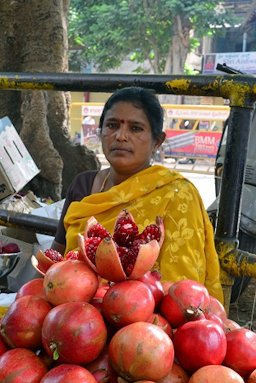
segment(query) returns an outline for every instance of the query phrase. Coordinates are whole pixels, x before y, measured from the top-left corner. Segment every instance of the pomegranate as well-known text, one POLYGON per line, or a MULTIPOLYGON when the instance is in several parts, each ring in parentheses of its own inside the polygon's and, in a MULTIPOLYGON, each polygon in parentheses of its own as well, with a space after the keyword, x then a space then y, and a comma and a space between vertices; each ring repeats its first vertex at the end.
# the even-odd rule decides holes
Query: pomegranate
POLYGON ((157 381, 166 376, 172 367, 174 356, 174 351, 173 344, 170 338, 160 327, 150 323, 142 322, 136 322, 119 329, 112 338, 109 345, 109 355, 111 363, 118 375, 129 381, 149 380, 153 381, 157 381))
POLYGON ((170 286, 175 282, 169 281, 162 281, 161 284, 162 282, 163 292, 164 290, 164 295, 168 294, 170 286))
POLYGON ((169 323, 161 314, 158 313, 154 313, 148 318, 147 322, 154 324, 158 326, 164 330, 171 339, 173 335, 173 333, 172 328, 169 323))
POLYGON ((193 374, 190 378, 188 382, 191 383, 244 383, 244 381, 240 375, 230 368, 220 365, 210 365, 202 367, 195 372, 193 374))
POLYGON ((141 321, 146 321, 153 313, 155 306, 154 298, 149 288, 143 282, 136 280, 127 280, 118 283, 110 287, 103 298, 102 307, 102 312, 105 318, 111 323, 113 323, 119 327, 125 326, 131 323, 141 321))
POLYGON ((152 293, 154 297, 155 301, 155 306, 158 307, 164 295, 164 291, 163 286, 160 280, 161 278, 160 274, 158 272, 154 271, 148 271, 141 277, 137 279, 143 282, 148 286, 152 293))
POLYGON ((49 312, 44 321, 42 329, 42 340, 44 348, 48 354, 60 363, 81 364, 86 364, 96 359, 103 350, 107 339, 107 330, 102 316, 96 308, 90 304, 85 302, 69 302, 55 307, 49 312))
POLYGON ((256 334, 252 331, 248 329, 244 328, 238 328, 226 333, 227 345, 227 350, 225 358, 223 362, 224 365, 231 368, 237 372, 242 376, 249 375, 256 367, 256 334))
POLYGON ((205 319, 211 320, 215 322, 221 326, 224 330, 225 332, 225 327, 223 322, 221 318, 217 315, 211 312, 206 312, 202 315, 204 315, 205 319))
POLYGON ((69 364, 61 364, 47 372, 41 380, 40 383, 69 383, 73 382, 86 383, 97 383, 96 379, 93 376, 86 368, 77 365, 69 364))
POLYGON ((30 350, 23 348, 17 348, 10 350, 6 351, 0 358, 0 383, 20 383, 24 382, 31 383, 39 383, 44 375, 48 372, 46 367, 39 357, 35 355, 35 353, 30 350))
POLYGON ((0 335, 0 356, 2 355, 9 349, 4 340, 1 334, 0 335))
POLYGON ((160 248, 164 239, 164 228, 162 219, 157 216, 156 224, 152 224, 146 227, 140 235, 138 229, 131 214, 126 210, 122 210, 117 219, 115 224, 113 237, 93 216, 88 221, 85 230, 84 235, 80 234, 78 236, 80 250, 87 264, 102 277, 109 281, 118 282, 127 279, 135 279, 139 278, 152 268, 159 254, 160 248))
POLYGON ((46 299, 45 290, 44 292, 43 283, 43 278, 37 278, 32 280, 31 280, 22 285, 17 292, 15 299, 17 300, 19 298, 26 295, 35 295, 40 297, 46 299))
POLYGON ((41 332, 44 319, 52 307, 44 298, 31 295, 27 295, 16 300, 11 304, 1 322, 0 329, 1 334, 6 343, 12 348, 19 347, 23 348, 36 349, 41 346, 41 332))
POLYGON ((206 313, 211 313, 217 315, 223 321, 227 319, 227 315, 226 311, 224 307, 220 301, 214 297, 210 295, 210 301, 208 306, 206 310, 206 313))
POLYGON ((246 383, 256 383, 256 369, 252 371, 250 375, 249 375, 247 380, 246 383))
POLYGON ((177 328, 177 329, 174 333, 173 339, 175 352, 177 359, 181 365, 186 371, 193 372, 203 366, 214 364, 222 364, 226 353, 227 345, 226 337, 224 331, 221 326, 214 322, 206 319, 188 322, 177 328))
POLYGON ((157 382, 159 383, 188 383, 189 379, 189 377, 186 371, 178 364, 174 361, 173 365, 169 373, 162 379, 157 382))
POLYGON ((98 383, 113 383, 113 381, 116 381, 117 376, 110 364, 108 352, 106 348, 101 352, 101 353, 97 359, 90 363, 85 366, 93 375, 98 383))
POLYGON ((163 297, 160 307, 160 312, 169 322, 173 328, 180 326, 186 322, 202 318, 202 313, 206 310, 209 305, 210 301, 210 297, 208 292, 205 286, 200 283, 193 280, 186 279, 175 282, 171 285, 169 289, 168 294, 163 297))
POLYGON ((224 328, 226 333, 231 331, 235 329, 241 328, 241 326, 235 321, 227 318, 223 322, 224 328))
POLYGON ((63 255, 58 252, 58 251, 51 249, 47 249, 43 251, 39 249, 37 252, 36 256, 32 256, 31 261, 31 262, 34 267, 40 274, 44 275, 51 265, 57 262, 63 261, 64 259, 63 255))
POLYGON ((19 253, 21 251, 20 248, 17 243, 16 243, 8 242, 10 243, 3 244, 1 250, 1 254, 6 254, 19 253))
POLYGON ((52 304, 56 305, 68 302, 81 301, 86 302, 90 301, 96 292, 99 285, 99 281, 95 272, 85 264, 85 262, 77 260, 68 260, 53 264, 47 271, 44 278, 44 288, 47 300, 52 304))

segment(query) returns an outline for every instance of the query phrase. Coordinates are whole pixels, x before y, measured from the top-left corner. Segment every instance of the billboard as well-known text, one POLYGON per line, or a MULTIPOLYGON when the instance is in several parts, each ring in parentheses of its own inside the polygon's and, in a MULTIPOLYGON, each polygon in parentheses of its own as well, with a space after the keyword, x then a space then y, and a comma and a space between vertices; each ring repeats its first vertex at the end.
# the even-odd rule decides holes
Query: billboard
POLYGON ((250 51, 252 52, 235 52, 213 53, 204 55, 202 71, 203 74, 224 74, 216 69, 217 64, 224 64, 242 72, 245 74, 256 74, 256 52, 250 51))
POLYGON ((217 153, 222 133, 223 132, 213 132, 190 130, 177 130, 167 129, 166 132, 166 138, 164 148, 165 155, 173 157, 184 157, 211 158, 215 158, 217 153))

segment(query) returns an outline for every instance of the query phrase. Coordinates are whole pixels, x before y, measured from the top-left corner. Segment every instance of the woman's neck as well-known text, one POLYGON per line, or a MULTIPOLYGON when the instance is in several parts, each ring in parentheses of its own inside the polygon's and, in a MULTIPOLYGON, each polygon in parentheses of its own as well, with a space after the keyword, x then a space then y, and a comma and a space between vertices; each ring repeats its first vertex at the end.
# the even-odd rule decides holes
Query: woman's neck
POLYGON ((104 174, 104 178, 102 182, 101 191, 105 191, 110 189, 112 187, 121 183, 135 174, 139 172, 137 171, 128 174, 124 173, 119 173, 114 169, 110 167, 111 168, 106 169, 104 174))

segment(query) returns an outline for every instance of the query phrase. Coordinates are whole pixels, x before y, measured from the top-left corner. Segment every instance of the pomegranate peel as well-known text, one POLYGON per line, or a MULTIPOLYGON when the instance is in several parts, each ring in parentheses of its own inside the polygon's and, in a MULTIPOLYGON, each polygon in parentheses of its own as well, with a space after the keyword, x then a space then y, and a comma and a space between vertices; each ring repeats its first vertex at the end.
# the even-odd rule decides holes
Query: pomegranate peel
POLYGON ((140 245, 140 247, 138 255, 135 262, 134 267, 129 277, 131 279, 136 279, 141 277, 149 270, 153 267, 158 257, 160 249, 159 243, 155 240, 153 240, 145 244, 140 245))
POLYGON ((49 259, 49 260, 43 255, 41 255, 41 251, 40 249, 36 255, 32 255, 31 260, 32 265, 40 274, 44 276, 46 272, 54 262, 49 259))
POLYGON ((78 242, 79 248, 81 252, 83 259, 89 267, 90 267, 96 272, 97 272, 97 268, 94 264, 87 256, 85 248, 85 239, 84 235, 83 235, 79 233, 78 236, 78 242))
POLYGON ((116 247, 113 240, 109 238, 106 238, 101 241, 96 251, 95 262, 97 271, 101 277, 111 281, 116 282, 122 281, 126 279, 126 275, 121 264, 120 259, 117 252, 116 247))

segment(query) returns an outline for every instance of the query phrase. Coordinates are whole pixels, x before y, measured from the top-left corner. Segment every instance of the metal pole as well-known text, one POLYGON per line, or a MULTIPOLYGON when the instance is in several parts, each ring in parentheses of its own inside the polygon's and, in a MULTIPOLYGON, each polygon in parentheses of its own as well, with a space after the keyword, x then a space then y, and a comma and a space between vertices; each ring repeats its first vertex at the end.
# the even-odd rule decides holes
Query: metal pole
POLYGON ((237 238, 237 234, 240 218, 240 204, 244 179, 248 143, 252 113, 252 109, 236 107, 231 107, 229 122, 225 156, 223 169, 218 218, 216 232, 216 240, 233 240, 237 238))

